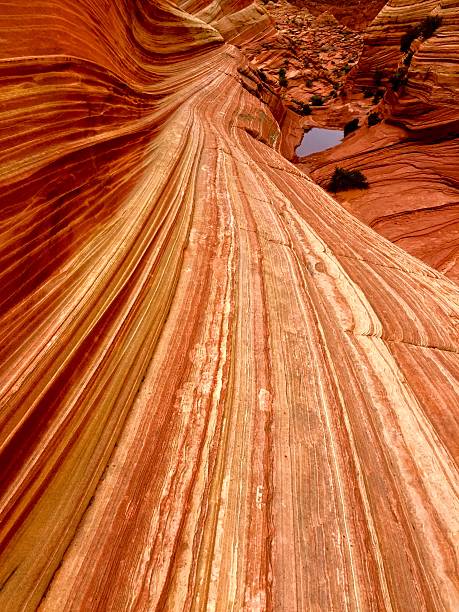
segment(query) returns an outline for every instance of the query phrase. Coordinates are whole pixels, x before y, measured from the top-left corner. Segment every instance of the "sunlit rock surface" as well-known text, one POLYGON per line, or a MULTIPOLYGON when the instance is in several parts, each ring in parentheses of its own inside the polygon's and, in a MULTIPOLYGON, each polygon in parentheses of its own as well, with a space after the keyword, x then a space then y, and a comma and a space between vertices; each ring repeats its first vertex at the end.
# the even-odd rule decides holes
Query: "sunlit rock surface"
MULTIPOLYGON (((0 610, 73 610, 456 610, 459 605, 457 574, 458 488, 459 290, 455 284, 360 223, 281 155, 280 107, 270 92, 256 96, 248 89, 245 58, 212 24, 248 8, 244 3, 182 6, 150 1, 40 0, 31 5, 11 0, 0 11, 1 231, 2 285, 0 610)), ((257 19, 244 35, 259 36, 257 19)))

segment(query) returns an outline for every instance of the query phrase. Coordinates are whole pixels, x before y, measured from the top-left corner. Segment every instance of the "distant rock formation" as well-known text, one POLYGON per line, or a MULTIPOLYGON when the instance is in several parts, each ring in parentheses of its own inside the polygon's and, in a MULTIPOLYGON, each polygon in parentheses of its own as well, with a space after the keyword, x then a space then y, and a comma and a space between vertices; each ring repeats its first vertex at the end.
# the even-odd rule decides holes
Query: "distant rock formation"
POLYGON ((340 21, 347 26, 356 30, 364 30, 371 21, 375 18, 378 13, 385 5, 385 0, 347 0, 340 2, 336 0, 292 0, 292 4, 299 6, 306 6, 314 15, 319 15, 329 11, 340 21))

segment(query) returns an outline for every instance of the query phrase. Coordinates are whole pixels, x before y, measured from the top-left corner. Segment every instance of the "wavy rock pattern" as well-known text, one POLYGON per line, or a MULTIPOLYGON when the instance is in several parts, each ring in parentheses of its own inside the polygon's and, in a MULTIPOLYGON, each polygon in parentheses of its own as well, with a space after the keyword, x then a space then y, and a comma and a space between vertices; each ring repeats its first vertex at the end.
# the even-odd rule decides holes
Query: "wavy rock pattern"
POLYGON ((169 3, 146 0, 109 2, 40 0, 31 13, 21 0, 10 0, 0 13, 2 202, 2 328, 0 609, 7 611, 36 609, 49 585, 41 610, 455 610, 459 604, 457 575, 458 489, 459 292, 457 286, 364 226, 278 153, 282 136, 270 108, 241 86, 242 55, 210 25, 169 3))

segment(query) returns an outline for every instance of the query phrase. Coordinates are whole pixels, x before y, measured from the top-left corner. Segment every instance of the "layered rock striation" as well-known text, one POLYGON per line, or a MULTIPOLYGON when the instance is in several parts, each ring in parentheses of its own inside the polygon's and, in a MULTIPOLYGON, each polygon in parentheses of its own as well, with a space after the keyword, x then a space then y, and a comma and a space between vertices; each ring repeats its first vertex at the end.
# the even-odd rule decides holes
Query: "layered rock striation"
POLYGON ((457 579, 458 482, 459 290, 455 284, 362 224, 281 155, 282 140, 275 95, 254 96, 245 83, 246 58, 211 24, 245 9, 239 4, 203 21, 201 4, 179 7, 156 0, 122 0, 106 3, 40 0, 32 12, 20 0, 12 0, 0 16, 0 83, 2 238, 1 391, 0 608, 5 611, 40 610, 455 610, 459 602, 457 579))

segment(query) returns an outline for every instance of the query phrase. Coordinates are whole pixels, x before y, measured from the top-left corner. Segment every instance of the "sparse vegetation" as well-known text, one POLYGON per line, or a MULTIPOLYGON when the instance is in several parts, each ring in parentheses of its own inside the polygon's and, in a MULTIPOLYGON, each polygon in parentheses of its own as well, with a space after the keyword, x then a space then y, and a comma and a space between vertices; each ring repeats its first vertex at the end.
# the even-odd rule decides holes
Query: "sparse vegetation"
POLYGON ((340 167, 336 167, 333 175, 328 185, 328 190, 335 193, 338 191, 343 191, 353 189, 367 189, 369 186, 367 179, 361 171, 357 170, 348 170, 340 167))
POLYGON ((346 136, 359 128, 359 122, 358 118, 354 118, 344 125, 344 136, 346 136))
POLYGON ((305 103, 302 103, 300 109, 300 114, 305 116, 311 114, 312 110, 309 104, 305 103))
POLYGON ((374 105, 379 104, 379 102, 383 99, 385 94, 385 90, 383 89, 378 89, 375 94, 372 102, 373 102, 374 105))
POLYGON ((261 69, 258 69, 258 75, 263 82, 266 82, 267 80, 267 75, 265 71, 261 69))
POLYGON ((381 122, 381 118, 379 114, 377 112, 373 112, 368 115, 368 126, 371 127, 381 122))
POLYGON ((438 15, 433 16, 429 15, 423 20, 420 25, 421 33, 424 39, 427 39, 431 37, 437 29, 441 26, 442 22, 442 17, 438 15))
POLYGON ((401 38, 400 46, 400 50, 405 53, 410 51, 411 45, 415 39, 421 36, 425 39, 429 39, 440 26, 442 22, 442 17, 438 15, 429 15, 418 24, 415 26, 410 26, 401 38))
POLYGON ((407 76, 406 68, 398 68, 394 74, 389 79, 392 86, 392 91, 396 92, 407 83, 408 79, 407 76))
POLYGON ((310 102, 312 106, 321 106, 325 103, 324 102, 323 98, 319 95, 314 94, 311 98, 310 102))
POLYGON ((312 110, 309 104, 308 104, 296 99, 292 99, 292 102, 297 106, 295 107, 289 107, 293 110, 298 114, 306 116, 311 114, 312 110))
POLYGON ((287 87, 288 85, 288 80, 286 77, 286 71, 284 67, 280 68, 278 73, 279 75, 279 83, 280 87, 287 87))
POLYGON ((410 66, 414 53, 410 49, 406 55, 403 61, 404 65, 408 67, 410 66))
POLYGON ((420 35, 419 25, 417 26, 409 26, 406 32, 402 35, 400 43, 400 51, 405 53, 409 51, 411 47, 412 42, 420 35))
POLYGON ((382 83, 382 80, 384 76, 384 75, 383 71, 378 69, 378 70, 375 71, 374 76, 374 85, 379 88, 382 83))

